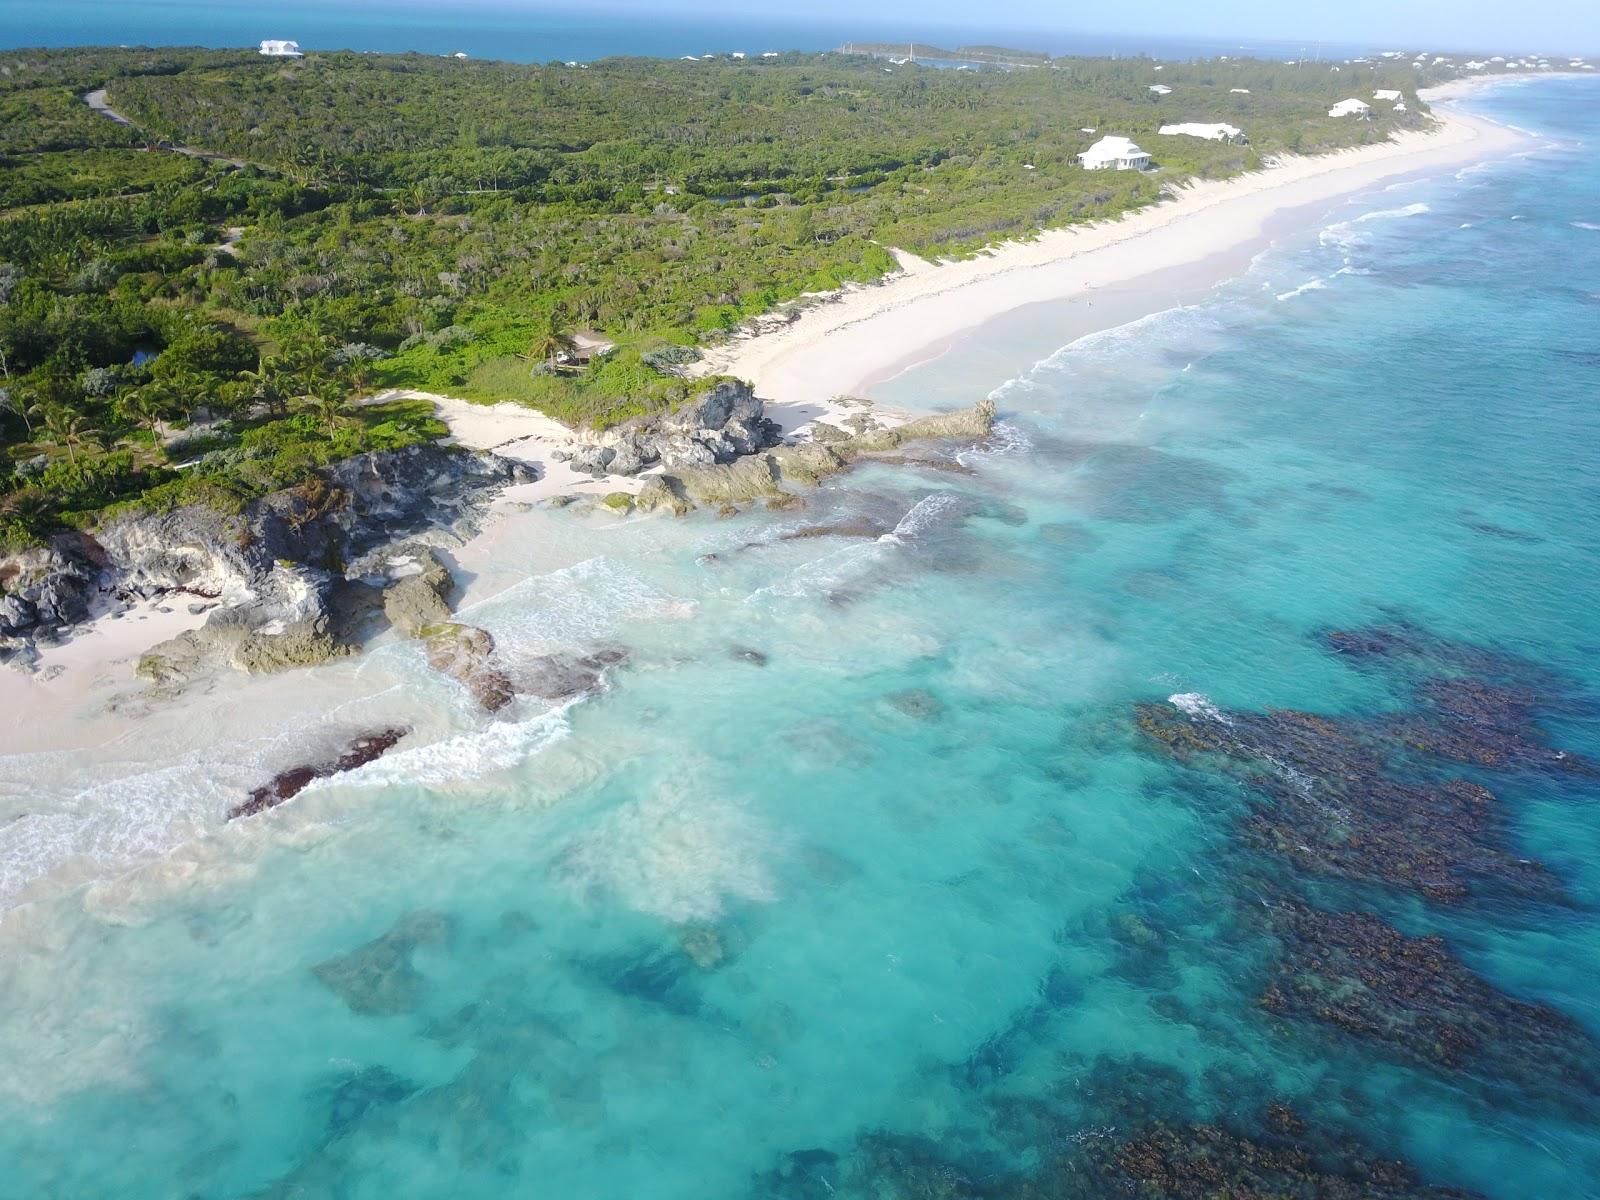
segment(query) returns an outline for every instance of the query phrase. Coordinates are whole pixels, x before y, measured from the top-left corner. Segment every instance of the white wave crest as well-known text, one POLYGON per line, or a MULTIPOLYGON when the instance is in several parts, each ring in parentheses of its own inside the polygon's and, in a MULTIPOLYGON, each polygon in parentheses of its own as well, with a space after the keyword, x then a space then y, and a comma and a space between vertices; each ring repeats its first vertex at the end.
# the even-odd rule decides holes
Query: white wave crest
POLYGON ((311 784, 306 791, 337 786, 378 788, 397 785, 443 788, 477 780, 514 767, 569 736, 572 728, 566 714, 577 699, 523 721, 493 720, 478 729, 460 732, 432 743, 400 749, 351 772, 311 784))
POLYGON ((1191 331, 1202 333, 1214 331, 1218 326, 1217 317, 1204 306, 1181 305, 1159 311, 1125 324, 1087 334, 1067 344, 1036 365, 1033 370, 1067 370, 1076 360, 1089 356, 1105 357, 1125 354, 1145 361, 1150 357, 1152 336, 1168 335, 1162 340, 1170 340, 1173 335, 1191 331))
POLYGON ((1276 300, 1282 302, 1295 298, 1308 292, 1323 289, 1327 286, 1328 278, 1324 277, 1318 277, 1310 280, 1288 291, 1277 294, 1276 300))
POLYGON ((966 451, 957 454, 957 460, 965 464, 969 458, 990 457, 1007 457, 1025 455, 1034 448, 1034 442, 1026 432, 1014 424, 1002 420, 996 422, 992 428, 990 436, 981 449, 966 451))
POLYGON ((1574 220, 1570 223, 1571 227, 1582 230, 1591 231, 1600 231, 1600 224, 1574 220))
POLYGON ((1431 212, 1431 206, 1421 201, 1396 208, 1375 210, 1347 220, 1334 223, 1319 232, 1319 241, 1326 248, 1350 248, 1366 244, 1368 236, 1357 227, 1375 222, 1402 219, 1431 212))
POLYGON ((1212 720, 1228 724, 1228 719, 1208 697, 1200 693, 1179 693, 1168 696, 1168 702, 1180 711, 1191 718, 1212 720))
POLYGON ((877 538, 878 544, 900 544, 914 539, 937 523, 942 515, 957 505, 957 497, 950 493, 935 493, 921 499, 902 517, 893 530, 877 538))
POLYGON ((1328 276, 1315 278, 1289 291, 1277 295, 1276 299, 1282 302, 1312 291, 1325 289, 1332 280, 1346 276, 1368 276, 1376 273, 1368 269, 1345 265, 1328 276))
POLYGON ((860 578, 897 547, 908 545, 937 524, 942 516, 957 505, 958 497, 951 493, 934 493, 919 500, 899 521, 893 529, 871 541, 852 544, 827 552, 796 567, 785 577, 752 592, 745 602, 749 603, 772 597, 791 598, 826 595, 860 578))

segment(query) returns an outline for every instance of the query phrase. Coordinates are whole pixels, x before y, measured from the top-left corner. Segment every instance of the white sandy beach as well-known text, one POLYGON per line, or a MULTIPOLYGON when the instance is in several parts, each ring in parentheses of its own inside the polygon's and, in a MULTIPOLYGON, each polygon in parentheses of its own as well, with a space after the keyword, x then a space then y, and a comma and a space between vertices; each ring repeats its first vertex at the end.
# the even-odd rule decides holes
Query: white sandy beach
MULTIPOLYGON (((740 338, 709 354, 701 370, 748 378, 762 397, 788 404, 862 391, 907 365, 934 356, 957 337, 1025 304, 1078 298, 1086 300, 1085 326, 1070 331, 1079 336, 1154 312, 1172 302, 1155 286, 1143 313, 1118 305, 1098 324, 1090 311, 1096 290, 1181 270, 1263 241, 1269 221, 1289 210, 1321 205, 1404 176, 1440 171, 1505 153, 1525 141, 1521 132, 1441 105, 1431 131, 1401 134, 1392 141, 1328 155, 1284 159, 1272 168, 1229 180, 1194 183, 1163 203, 1114 221, 1046 231, 1032 240, 1006 243, 970 260, 933 264, 897 251, 904 270, 878 285, 848 288, 807 310, 787 326, 740 338)), ((1430 97, 1445 101, 1480 85, 1475 79, 1430 97)), ((1230 273, 1225 266, 1212 284, 1230 273)))

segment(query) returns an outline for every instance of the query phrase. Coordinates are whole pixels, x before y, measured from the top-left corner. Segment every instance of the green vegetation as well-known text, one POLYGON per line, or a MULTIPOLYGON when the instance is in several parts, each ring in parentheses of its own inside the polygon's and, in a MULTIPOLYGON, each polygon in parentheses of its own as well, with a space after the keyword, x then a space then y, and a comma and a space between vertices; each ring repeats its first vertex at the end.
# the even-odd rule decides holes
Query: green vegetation
POLYGON ((694 386, 682 373, 696 346, 777 305, 891 271, 890 247, 957 256, 1052 225, 1109 217, 1156 200, 1169 182, 1248 170, 1268 154, 1356 145, 1425 119, 1410 66, 1339 75, 1318 67, 1223 61, 1170 65, 1157 77, 1146 60, 1053 60, 984 48, 983 57, 1037 63, 1018 70, 948 71, 843 54, 679 63, 616 59, 579 69, 387 55, 315 54, 290 62, 229 50, 73 50, 0 53, 0 541, 13 545, 126 508, 198 501, 235 506, 360 450, 401 446, 442 433, 423 404, 357 405, 354 400, 393 386, 528 403, 569 424, 602 426, 675 406, 694 386), (1082 172, 1075 158, 1095 137, 1083 128, 1133 135, 1159 156, 1155 174, 1082 172), (1355 121, 1326 118, 1331 102, 1376 87, 1403 87, 1412 111, 1355 121), (1172 119, 1229 120, 1250 132, 1250 147, 1156 137, 1156 126, 1172 119), (131 126, 92 111, 81 97, 99 87, 131 126), (587 359, 576 351, 583 332, 613 345, 587 359), (223 155, 237 163, 174 152, 174 146, 223 155), (1175 91, 1161 99, 1148 89, 1156 78, 1175 91))

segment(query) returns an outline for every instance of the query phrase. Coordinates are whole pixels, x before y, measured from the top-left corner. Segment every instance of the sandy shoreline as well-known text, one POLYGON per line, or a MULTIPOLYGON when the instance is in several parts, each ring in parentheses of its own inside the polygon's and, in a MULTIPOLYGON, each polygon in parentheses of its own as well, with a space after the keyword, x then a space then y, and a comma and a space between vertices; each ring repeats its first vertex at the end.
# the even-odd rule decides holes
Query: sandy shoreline
MULTIPOLYGON (((1445 170, 1505 153, 1524 143, 1524 134, 1479 117, 1441 106, 1434 130, 1403 134, 1390 142, 1328 155, 1288 159, 1272 168, 1229 180, 1193 184, 1163 203, 1114 221, 1047 231, 1030 241, 1007 243, 971 260, 936 264, 900 255, 905 270, 879 285, 848 289, 807 310, 788 326, 741 338, 708 354, 703 370, 748 378, 762 397, 789 404, 860 392, 914 364, 938 356, 961 336, 1012 310, 1043 301, 1084 300, 1086 320, 1075 336, 1125 323, 1169 305, 1172 293, 1208 274, 1213 285, 1235 273, 1241 252, 1252 251, 1267 237, 1272 219, 1287 211, 1323 204, 1401 177, 1445 170), (1111 292, 1142 279, 1165 276, 1140 303, 1105 303, 1098 320, 1089 312, 1100 290, 1111 292)), ((1487 81, 1471 80, 1472 86, 1430 96, 1442 102, 1476 89, 1487 81)))

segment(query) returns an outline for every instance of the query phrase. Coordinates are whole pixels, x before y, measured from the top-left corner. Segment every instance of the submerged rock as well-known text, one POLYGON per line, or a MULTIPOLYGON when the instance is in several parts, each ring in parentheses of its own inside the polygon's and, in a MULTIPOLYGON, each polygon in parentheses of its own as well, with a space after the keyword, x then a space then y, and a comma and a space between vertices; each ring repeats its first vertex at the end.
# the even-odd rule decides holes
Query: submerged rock
POLYGON ((779 541, 788 541, 827 537, 838 537, 876 539, 891 531, 890 526, 866 517, 859 517, 845 520, 835 524, 810 526, 781 535, 779 541))
POLYGON ((361 1069, 338 1085, 329 1097, 327 1125, 330 1133, 336 1136, 357 1125, 372 1112, 395 1105, 416 1093, 416 1085, 410 1083, 381 1065, 361 1069))
POLYGON ((886 694, 884 699, 890 707, 907 716, 924 721, 935 720, 944 714, 945 704, 928 690, 921 688, 911 688, 886 694))
POLYGON ((696 966, 703 970, 712 970, 720 966, 726 956, 726 949, 716 930, 708 927, 696 926, 680 930, 679 941, 684 952, 696 966))
POLYGON ((1173 757, 1192 766, 1214 765, 1233 773, 1249 786, 1252 805, 1241 829, 1249 841, 1310 871, 1413 889, 1434 900, 1458 900, 1468 894, 1474 882, 1552 899, 1560 896, 1559 882, 1542 866, 1510 852, 1494 795, 1481 786, 1461 779, 1401 778, 1387 752, 1394 746, 1366 725, 1290 710, 1253 713, 1220 711, 1193 696, 1135 707, 1139 730, 1173 757))
POLYGON ((516 665, 509 676, 515 691, 550 702, 559 702, 602 691, 604 684, 604 674, 607 668, 617 665, 626 659, 627 651, 619 649, 603 649, 591 654, 577 657, 557 654, 539 656, 516 665))
POLYGON ((412 953, 420 946, 438 946, 447 943, 451 935, 451 922, 443 914, 420 910, 402 917, 388 932, 346 954, 331 958, 311 968, 317 979, 338 995, 354 1013, 366 1016, 397 1015, 414 1011, 421 1001, 425 980, 412 964, 412 953))
POLYGON ((1272 1013, 1328 1023, 1362 1039, 1381 1043, 1405 1059, 1426 1066, 1473 1072, 1502 1086, 1508 1083, 1535 1097, 1568 1102, 1576 1111, 1590 1108, 1600 1091, 1600 1047, 1574 1022, 1549 1006, 1515 999, 1497 989, 1456 959, 1440 936, 1409 937, 1367 912, 1325 912, 1293 901, 1270 906, 1266 923, 1283 948, 1260 1004, 1272 1013))
POLYGON ((375 760, 391 749, 411 731, 405 727, 391 727, 354 738, 335 760, 295 767, 280 773, 268 784, 253 790, 246 801, 229 810, 228 820, 252 816, 277 806, 294 797, 313 781, 353 770, 375 760))

